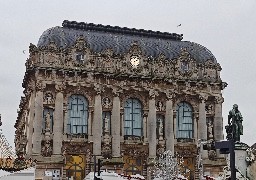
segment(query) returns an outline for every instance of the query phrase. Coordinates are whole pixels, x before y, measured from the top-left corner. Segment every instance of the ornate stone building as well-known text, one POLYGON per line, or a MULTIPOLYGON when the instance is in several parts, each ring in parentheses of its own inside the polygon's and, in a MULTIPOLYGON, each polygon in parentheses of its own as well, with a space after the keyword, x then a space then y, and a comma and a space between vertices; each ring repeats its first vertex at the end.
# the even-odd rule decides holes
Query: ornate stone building
POLYGON ((150 167, 155 157, 166 149, 184 156, 184 166, 191 170, 186 174, 190 179, 197 178, 199 172, 198 167, 204 165, 204 171, 216 174, 220 171, 223 165, 221 156, 213 150, 203 150, 200 165, 197 157, 199 140, 210 141, 223 139, 222 105, 223 101, 222 92, 226 85, 221 79, 220 75, 221 67, 217 62, 213 54, 203 46, 189 41, 182 41, 182 35, 177 34, 99 25, 64 21, 61 27, 54 27, 47 30, 41 35, 37 46, 30 44, 30 55, 26 63, 26 71, 23 83, 24 95, 21 99, 17 120, 15 125, 16 131, 15 141, 16 151, 36 160, 36 178, 41 179, 46 171, 52 171, 54 175, 63 178, 72 176, 80 179, 93 170, 93 155, 105 159, 104 166, 123 174, 140 174, 150 179, 150 167))

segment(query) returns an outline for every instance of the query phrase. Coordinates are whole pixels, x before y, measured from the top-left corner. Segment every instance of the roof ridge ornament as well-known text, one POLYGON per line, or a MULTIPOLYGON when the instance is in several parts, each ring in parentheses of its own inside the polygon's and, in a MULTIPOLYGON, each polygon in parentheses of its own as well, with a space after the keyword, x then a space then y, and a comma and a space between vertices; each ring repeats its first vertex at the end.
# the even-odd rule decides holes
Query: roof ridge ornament
POLYGON ((183 34, 172 33, 148 30, 131 28, 115 26, 106 25, 89 23, 80 22, 64 20, 62 24, 63 27, 66 28, 80 29, 82 30, 101 31, 114 33, 125 34, 141 36, 154 37, 164 39, 170 39, 180 41, 183 39, 183 34))

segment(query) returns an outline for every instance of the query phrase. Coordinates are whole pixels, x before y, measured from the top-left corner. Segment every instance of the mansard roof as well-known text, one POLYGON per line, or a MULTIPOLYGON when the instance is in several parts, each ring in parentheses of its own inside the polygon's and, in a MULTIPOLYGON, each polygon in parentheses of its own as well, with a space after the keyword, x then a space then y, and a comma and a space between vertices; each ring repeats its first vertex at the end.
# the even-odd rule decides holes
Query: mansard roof
POLYGON ((105 50, 106 49, 112 49, 115 54, 123 54, 129 51, 129 49, 133 43, 137 43, 142 50, 145 55, 153 58, 157 57, 161 54, 163 54, 169 59, 173 59, 179 57, 182 49, 186 49, 190 53, 191 57, 199 63, 203 63, 208 60, 210 60, 214 63, 218 63, 217 62, 214 56, 208 49, 201 45, 193 42, 186 41, 182 41, 184 35, 180 34, 163 32, 147 30, 113 26, 98 25, 90 23, 79 23, 74 21, 70 21, 64 20, 62 26, 63 27, 54 27, 47 30, 42 34, 38 42, 38 47, 46 46, 51 42, 55 42, 58 47, 66 49, 74 45, 77 39, 82 36, 86 41, 89 47, 93 52, 97 53, 105 50))

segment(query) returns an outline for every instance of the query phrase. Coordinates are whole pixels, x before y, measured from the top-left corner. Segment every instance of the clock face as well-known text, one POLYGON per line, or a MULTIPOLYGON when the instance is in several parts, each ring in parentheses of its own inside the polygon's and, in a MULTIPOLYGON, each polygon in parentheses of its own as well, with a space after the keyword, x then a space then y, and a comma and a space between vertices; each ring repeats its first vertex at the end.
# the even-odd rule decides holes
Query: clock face
POLYGON ((137 68, 140 62, 140 60, 138 56, 131 56, 130 61, 133 68, 137 68))

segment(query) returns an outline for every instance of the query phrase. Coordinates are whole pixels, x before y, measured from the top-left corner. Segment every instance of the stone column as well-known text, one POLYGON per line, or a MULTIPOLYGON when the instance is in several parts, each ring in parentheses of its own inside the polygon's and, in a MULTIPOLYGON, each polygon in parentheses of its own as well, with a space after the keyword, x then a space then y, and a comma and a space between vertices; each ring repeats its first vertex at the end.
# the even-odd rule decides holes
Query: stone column
POLYGON ((56 92, 55 107, 54 116, 53 137, 53 154, 61 154, 62 143, 63 135, 63 124, 64 120, 63 115, 63 94, 64 86, 62 85, 57 85, 55 86, 56 92))
POLYGON ((114 93, 113 103, 112 112, 111 121, 111 125, 112 143, 112 156, 115 157, 120 157, 120 123, 121 118, 120 115, 120 102, 119 93, 114 93))
POLYGON ((43 89, 46 87, 40 82, 39 81, 36 85, 36 89, 35 106, 35 114, 33 126, 33 130, 32 145, 32 154, 35 155, 40 155, 41 153, 41 142, 42 138, 41 134, 42 132, 43 114, 43 89))
POLYGON ((34 89, 32 93, 31 91, 30 99, 29 108, 29 113, 28 117, 29 115, 28 124, 28 137, 27 135, 28 141, 26 149, 26 153, 29 158, 32 154, 32 145, 33 129, 34 116, 35 110, 35 91, 34 89))
POLYGON ((174 129, 173 124, 174 126, 173 109, 173 100, 176 94, 169 92, 166 93, 167 98, 166 105, 165 126, 165 132, 166 146, 166 150, 170 150, 173 154, 174 152, 174 129))
POLYGON ((67 127, 68 121, 68 104, 65 104, 65 106, 63 106, 63 114, 64 112, 63 116, 64 120, 63 119, 64 123, 63 122, 64 129, 63 127, 64 130, 64 134, 66 138, 67 136, 65 135, 69 132, 67 131, 68 129, 68 125, 67 127))
POLYGON ((123 142, 124 142, 124 112, 122 108, 122 111, 120 113, 120 141, 123 142))
POLYGON ((156 91, 151 89, 149 92, 149 97, 150 97, 149 101, 149 105, 148 122, 148 131, 147 136, 148 134, 149 150, 149 158, 154 158, 156 155, 156 110, 155 101, 156 91))
POLYGON ((222 108, 222 103, 224 102, 224 98, 217 96, 219 97, 215 97, 215 108, 214 125, 214 138, 217 142, 218 141, 223 139, 223 125, 222 108))
POLYGON ((148 142, 147 127, 148 112, 149 111, 144 111, 143 118, 143 132, 144 142, 148 142))
POLYGON ((208 97, 204 95, 199 95, 199 101, 200 99, 199 108, 199 114, 198 129, 199 133, 198 131, 198 138, 202 140, 207 140, 207 130, 206 117, 205 102, 208 97))
POLYGON ((90 106, 88 112, 89 115, 88 120, 88 140, 89 142, 93 141, 92 130, 92 122, 93 110, 90 106))
MULTIPOLYGON (((207 129, 206 118, 205 101, 206 101, 208 97, 204 94, 200 94, 199 97, 200 102, 199 105, 199 112, 198 129, 198 139, 200 139, 202 141, 207 141, 207 129)), ((203 150, 202 154, 202 158, 204 159, 207 158, 207 150, 203 150)))
POLYGON ((92 128, 93 140, 93 155, 101 155, 101 145, 102 127, 102 113, 101 92, 102 90, 100 86, 99 85, 95 85, 96 94, 94 98, 94 112, 92 128))

